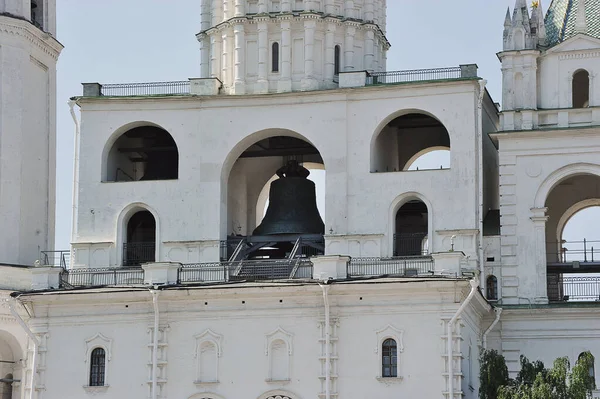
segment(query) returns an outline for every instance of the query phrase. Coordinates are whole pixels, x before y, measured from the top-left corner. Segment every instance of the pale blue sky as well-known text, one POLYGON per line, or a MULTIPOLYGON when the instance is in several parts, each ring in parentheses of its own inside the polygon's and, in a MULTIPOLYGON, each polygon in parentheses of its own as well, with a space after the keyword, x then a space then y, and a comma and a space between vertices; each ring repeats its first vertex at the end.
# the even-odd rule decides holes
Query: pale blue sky
MULTIPOLYGON (((195 36, 200 26, 200 0, 57 0, 58 26, 58 39, 65 47, 58 64, 58 134, 56 247, 67 249, 70 243, 73 149, 73 125, 67 105, 68 98, 82 94, 80 82, 120 83, 151 81, 182 80, 199 75, 199 46, 195 36)), ((479 75, 488 80, 488 88, 495 101, 500 102, 501 88, 500 64, 496 56, 502 45, 503 24, 507 6, 514 7, 514 0, 388 0, 388 40, 393 44, 388 56, 388 70, 441 67, 472 63, 479 64, 479 75)), ((544 8, 550 3, 546 0, 544 8)))

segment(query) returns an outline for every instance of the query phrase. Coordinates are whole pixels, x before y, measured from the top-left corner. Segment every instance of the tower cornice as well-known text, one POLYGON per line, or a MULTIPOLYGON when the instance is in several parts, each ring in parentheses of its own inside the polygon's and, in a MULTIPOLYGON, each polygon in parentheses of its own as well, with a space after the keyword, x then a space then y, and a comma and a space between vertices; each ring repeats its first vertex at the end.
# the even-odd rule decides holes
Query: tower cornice
POLYGON ((0 34, 4 33, 21 37, 37 47, 55 60, 57 60, 64 46, 59 42, 50 34, 42 31, 34 26, 31 22, 20 18, 4 15, 0 15, 0 34))

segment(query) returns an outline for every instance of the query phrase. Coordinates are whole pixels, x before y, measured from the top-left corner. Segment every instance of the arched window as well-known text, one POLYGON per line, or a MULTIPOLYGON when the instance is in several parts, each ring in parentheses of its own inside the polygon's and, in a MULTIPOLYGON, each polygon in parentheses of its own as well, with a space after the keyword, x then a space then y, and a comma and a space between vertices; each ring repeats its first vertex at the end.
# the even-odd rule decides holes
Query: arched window
POLYGON ((123 266, 138 266, 144 263, 155 262, 156 240, 156 221, 152 213, 146 210, 141 210, 129 218, 126 230, 126 241, 123 245, 123 266))
POLYGON ((426 204, 419 200, 414 200, 406 202, 396 213, 394 241, 394 256, 402 257, 403 256, 419 256, 428 255, 430 248, 428 234, 429 225, 428 210, 426 204))
POLYGON ((279 72, 279 43, 275 41, 272 45, 272 72, 279 72))
POLYGON ((591 389, 595 389, 595 359, 593 355, 588 351, 586 352, 582 352, 578 357, 578 362, 583 361, 587 361, 589 362, 589 366, 588 373, 590 379, 588 385, 591 389))
POLYGON ((341 47, 337 44, 334 49, 334 74, 339 76, 341 64, 341 47))
POLYGON ((498 285, 497 278, 493 275, 491 275, 487 277, 486 284, 486 295, 488 300, 498 300, 498 285))
POLYGON ((585 108, 589 107, 589 73, 585 70, 579 70, 573 75, 572 88, 572 100, 573 108, 585 108))
POLYGON ((102 348, 97 348, 92 351, 90 361, 90 373, 89 386, 104 386, 105 380, 105 350, 102 348))
POLYGON ((396 378, 398 375, 398 371, 397 346, 397 342, 393 339, 386 339, 382 345, 382 377, 387 378, 396 378))

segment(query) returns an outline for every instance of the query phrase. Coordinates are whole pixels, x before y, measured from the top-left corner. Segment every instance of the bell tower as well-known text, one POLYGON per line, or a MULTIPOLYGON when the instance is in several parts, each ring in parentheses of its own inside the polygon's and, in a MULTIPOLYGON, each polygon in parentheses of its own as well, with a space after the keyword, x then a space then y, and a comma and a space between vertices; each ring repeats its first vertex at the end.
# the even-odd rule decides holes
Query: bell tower
POLYGON ((386 53, 390 46, 385 36, 386 0, 343 1, 337 0, 202 0, 201 31, 197 36, 201 46, 201 78, 218 78, 223 84, 224 92, 230 94, 256 94, 272 92, 288 92, 294 90, 316 90, 337 87, 337 77, 340 72, 365 70, 372 71, 384 71, 386 66, 386 53))
POLYGON ((38 259, 40 250, 52 250, 54 245, 55 199, 56 119, 56 64, 63 46, 55 39, 56 29, 56 0, 0 0, 0 160, 0 263, 8 264, 31 265, 38 259))

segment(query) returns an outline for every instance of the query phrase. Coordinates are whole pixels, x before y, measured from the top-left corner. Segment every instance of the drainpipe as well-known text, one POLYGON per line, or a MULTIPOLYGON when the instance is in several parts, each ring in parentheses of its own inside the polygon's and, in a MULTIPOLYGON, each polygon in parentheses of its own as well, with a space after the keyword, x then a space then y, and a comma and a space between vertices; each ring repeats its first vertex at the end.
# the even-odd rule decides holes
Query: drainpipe
MULTIPOLYGON (((70 113, 74 122, 75 126, 74 151, 73 178, 72 208, 72 236, 71 241, 74 242, 77 235, 77 223, 78 195, 79 166, 80 124, 77 118, 74 108, 77 103, 73 100, 69 100, 68 104, 70 108, 70 113)), ((71 259, 74 259, 72 251, 71 252, 71 259)))
POLYGON ((482 344, 484 349, 487 349, 487 336, 492 329, 496 326, 500 319, 503 309, 501 308, 495 308, 494 310, 496 314, 495 320, 493 322, 490 326, 484 333, 482 339, 482 344))
POLYGON ((152 297, 154 312, 154 322, 153 343, 152 366, 152 391, 151 395, 152 399, 158 399, 157 382, 158 358, 157 354, 158 348, 159 324, 159 309, 158 300, 159 292, 156 286, 150 290, 152 297))
POLYGON ((31 387, 29 395, 29 399, 33 399, 35 391, 35 378, 37 371, 37 361, 38 353, 39 341, 35 335, 27 325, 18 313, 15 308, 16 298, 12 298, 12 300, 8 299, 6 300, 8 304, 11 313, 18 323, 20 325, 31 340, 33 344, 33 350, 31 370, 31 374, 30 383, 31 387))
POLYGON ((321 284, 319 284, 322 289, 323 293, 324 302, 325 310, 325 343, 326 347, 325 352, 325 382, 326 386, 325 399, 331 399, 330 384, 330 360, 331 356, 330 351, 330 307, 329 302, 328 293, 330 286, 321 284))
POLYGON ((476 293, 479 285, 477 279, 470 280, 471 289, 468 295, 447 325, 447 356, 448 378, 448 399, 454 399, 454 381, 453 358, 453 338, 452 327, 464 311, 469 304, 476 293))
POLYGON ((480 270, 480 287, 485 291, 484 251, 483 246, 483 225, 484 211, 483 206, 484 202, 483 185, 483 113, 482 106, 487 80, 479 80, 479 94, 477 106, 477 134, 478 156, 478 201, 477 210, 479 229, 479 244, 478 246, 480 270))

